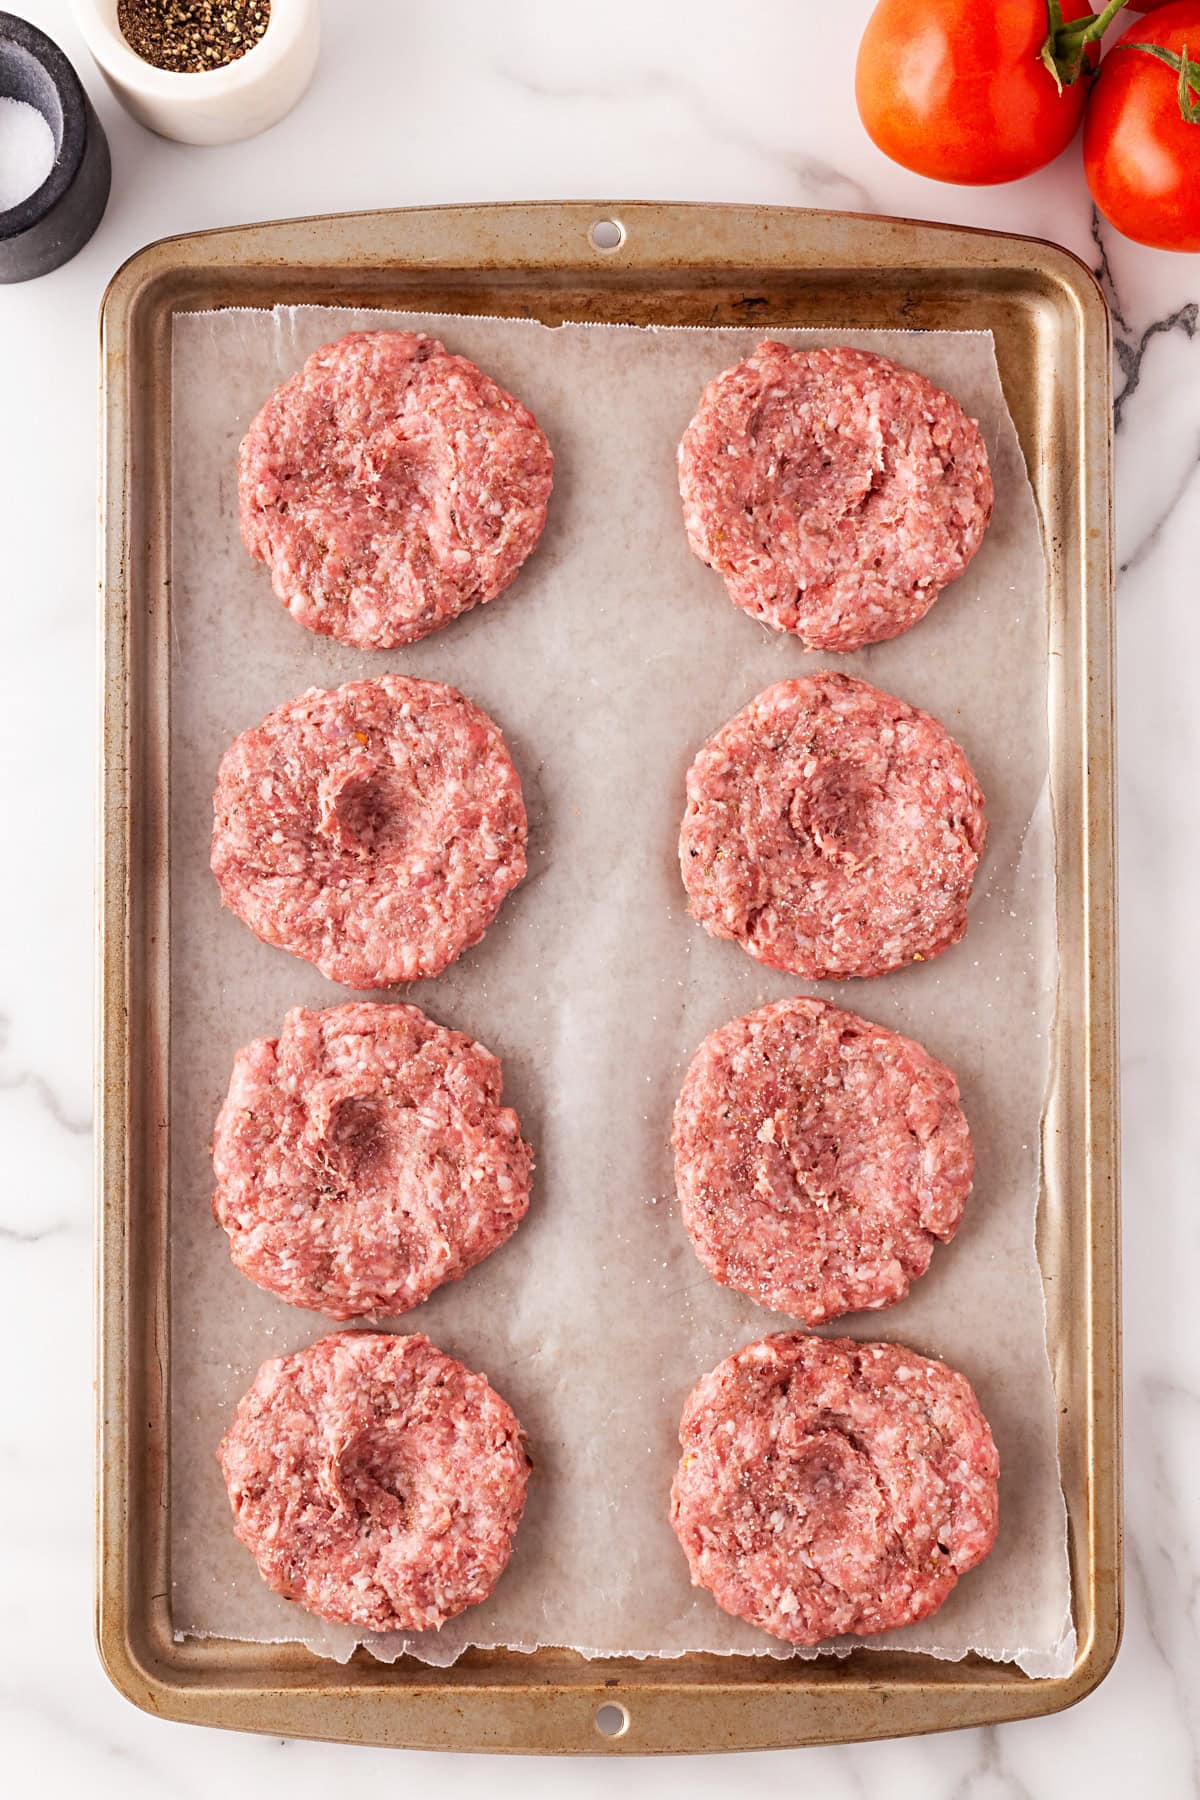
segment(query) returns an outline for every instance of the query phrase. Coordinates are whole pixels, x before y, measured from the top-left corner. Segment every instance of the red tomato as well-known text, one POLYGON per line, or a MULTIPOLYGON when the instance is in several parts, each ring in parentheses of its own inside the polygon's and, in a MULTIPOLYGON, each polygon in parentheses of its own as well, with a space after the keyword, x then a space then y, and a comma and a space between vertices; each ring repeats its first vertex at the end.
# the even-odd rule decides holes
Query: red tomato
POLYGON ((1131 24, 1105 57, 1088 107, 1084 136, 1084 162, 1089 186, 1100 212, 1127 237, 1156 248, 1200 252, 1200 120, 1188 121, 1181 110, 1178 72, 1148 52, 1132 46, 1142 43, 1155 44, 1178 58, 1186 47, 1197 74, 1191 85, 1193 100, 1200 100, 1200 0, 1171 0, 1148 17, 1131 24))
MULTIPOLYGON (((1050 26, 1046 0, 882 0, 869 19, 859 50, 856 73, 856 98, 861 118, 874 143, 892 159, 920 174, 952 183, 991 184, 1020 178, 1052 161, 1073 138, 1085 103, 1085 79, 1059 88, 1040 56, 1050 26)), ((1061 11, 1067 22, 1091 17, 1088 0, 1062 0, 1061 11)))

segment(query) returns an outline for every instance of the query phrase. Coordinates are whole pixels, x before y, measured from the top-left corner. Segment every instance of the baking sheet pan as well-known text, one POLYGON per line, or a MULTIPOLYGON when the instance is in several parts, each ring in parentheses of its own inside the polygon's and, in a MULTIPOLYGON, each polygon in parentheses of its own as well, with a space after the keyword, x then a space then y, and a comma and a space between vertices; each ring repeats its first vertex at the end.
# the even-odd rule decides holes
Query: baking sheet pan
MULTIPOLYGON (((827 1663, 766 1669, 760 1659, 687 1657, 678 1665, 580 1664, 552 1651, 529 1657, 475 1651, 436 1681, 401 1662, 382 1689, 370 1669, 305 1668, 292 1653, 212 1641, 180 1647, 170 1640, 169 1605, 128 1596, 104 1651, 119 1679, 137 1635, 158 1661, 151 1680, 224 1722, 295 1731, 277 1709, 305 1688, 323 1697, 304 1725, 324 1735, 521 1748, 692 1748, 866 1734, 1047 1710, 1094 1683, 1116 1631, 1115 1557, 1109 1556, 1107 1623, 1099 1617, 1105 1567, 1094 1558, 1108 1520, 1115 1549, 1115 1478, 1093 1459, 1104 1416, 1087 1413, 1104 1381, 1095 1336, 1080 1340, 1066 1288, 1115 1307, 1114 1268, 1094 1259, 1112 1255, 1111 1144, 1093 1142, 1081 1168, 1058 1155, 1071 1125, 1091 1126, 1112 1094, 1101 1077, 1111 991, 1083 992, 1112 969, 1103 952, 1075 961, 1080 931, 1093 924, 1070 881, 1076 853, 1102 868, 1112 845, 1073 810, 1110 782, 1107 669, 1107 438, 1103 370, 1104 312, 1087 278, 1063 252, 930 228, 743 209, 621 208, 626 238, 613 258, 592 249, 587 229, 603 209, 548 207, 390 215, 220 234, 142 253, 158 270, 127 271, 122 346, 113 333, 121 282, 108 302, 110 441, 136 423, 139 479, 108 542, 140 554, 105 571, 123 693, 150 727, 140 735, 121 704, 119 762, 109 730, 108 815, 122 841, 106 830, 106 896, 136 950, 125 995, 151 1030, 136 1037, 137 1057, 106 1036, 105 1092, 145 1106, 118 1189, 106 1184, 106 1228, 116 1207, 122 1231, 139 1201, 139 1280, 105 1284, 106 1316, 164 1335, 166 1061, 170 1039, 162 926, 165 922, 165 625, 162 617, 168 386, 163 366, 174 312, 206 305, 328 299, 539 316, 550 322, 581 315, 630 322, 734 322, 970 326, 992 329, 1051 548, 1051 746, 1059 878, 1060 1016, 1076 1017, 1081 994, 1099 1031, 1082 1034, 1091 1058, 1078 1068, 1080 1040, 1060 1031, 1047 1139, 1040 1253, 1052 1299, 1050 1325, 1060 1405, 1067 1387, 1080 1405, 1061 1434, 1081 1646, 1072 1674, 1033 1685, 984 1663, 958 1664, 949 1682, 924 1660, 859 1652, 829 1680, 827 1663), (1099 462, 1100 524, 1081 537, 1094 482, 1063 481, 1073 459, 1060 454, 1071 432, 1099 437, 1085 471, 1099 462), (1057 655, 1074 632, 1091 658, 1091 688, 1069 696, 1057 655), (594 1697, 607 1691, 628 1708, 630 1728, 616 1741, 594 1736, 594 1697), (1072 349, 1080 377, 1073 426, 1044 354, 1072 349), (477 223, 489 267, 460 267, 467 221, 477 223), (501 1691, 537 1700, 538 1725, 494 1704, 501 1691), (271 267, 268 251, 294 240, 295 266, 271 267), (480 1715, 460 1737, 463 1689, 480 1715), (1103 753, 1099 769, 1079 765, 1080 742, 1103 753), (121 802, 136 793, 135 848, 121 802), (987 245, 991 260, 972 279, 970 254, 987 245), (116 1051, 125 1081, 114 1082, 107 1051, 116 1051), (724 286, 710 253, 724 243, 724 286), (134 850, 138 880, 117 865, 134 850), (1064 1101, 1090 1100, 1075 1121, 1064 1101), (544 268, 530 249, 540 227, 544 268), (137 367, 119 360, 136 339, 137 367), (711 1714, 715 1689, 729 1701, 711 1714), (1084 404, 1088 378, 1099 402, 1084 404), (157 360, 159 382, 143 390, 157 360)), ((148 1443, 118 1404, 106 1448, 122 1453, 125 1493, 152 1494, 164 1478, 161 1409, 148 1443)), ((133 1358, 128 1373, 147 1402, 163 1406, 162 1377, 133 1358)), ((106 980, 114 973, 113 911, 108 911, 106 980)), ((106 462, 110 479, 134 445, 106 462)), ((118 1472, 106 1456, 105 1500, 118 1472)))

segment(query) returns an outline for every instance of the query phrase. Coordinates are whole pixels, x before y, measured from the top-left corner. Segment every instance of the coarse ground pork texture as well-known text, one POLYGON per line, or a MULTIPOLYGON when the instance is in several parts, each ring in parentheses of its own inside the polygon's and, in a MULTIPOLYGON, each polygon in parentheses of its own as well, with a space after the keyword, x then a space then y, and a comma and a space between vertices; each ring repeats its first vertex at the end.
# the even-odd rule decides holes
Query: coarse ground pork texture
POLYGON ((688 540, 697 557, 721 573, 735 605, 777 630, 793 633, 809 649, 844 652, 900 635, 924 617, 943 587, 962 572, 979 547, 993 508, 993 487, 983 435, 957 402, 925 377, 873 353, 847 347, 807 350, 770 341, 710 382, 678 449, 679 481, 688 540))
POLYGON ((449 685, 387 674, 327 691, 312 689, 276 709, 257 727, 238 736, 221 761, 215 793, 211 864, 225 904, 263 940, 312 962, 330 979, 364 990, 437 975, 483 935, 507 894, 525 876, 527 825, 520 781, 498 727, 482 710, 449 685))
POLYGON ((678 848, 692 915, 714 936, 738 940, 758 961, 809 979, 873 976, 936 956, 958 941, 967 928, 967 903, 986 837, 982 794, 962 750, 938 720, 864 682, 833 672, 778 682, 759 695, 703 746, 687 773, 687 805, 678 848))
POLYGON ((238 470, 242 536, 251 555, 267 564, 276 596, 302 625, 354 647, 380 649, 413 643, 474 606, 497 597, 512 581, 542 535, 552 483, 553 459, 547 439, 528 409, 472 363, 425 334, 402 331, 356 332, 319 349, 265 404, 242 441, 238 470))
POLYGON ((718 1281, 812 1325, 857 1309, 885 1307, 901 1299, 928 1267, 935 1241, 949 1242, 958 1227, 973 1176, 973 1150, 954 1075, 915 1041, 817 999, 795 998, 768 1005, 713 1032, 697 1049, 674 1111, 675 1178, 684 1222, 700 1260, 718 1281))
POLYGON ((531 1464, 517 1418, 482 1375, 474 1374, 423 1337, 345 1331, 328 1336, 303 1351, 265 1363, 242 1401, 218 1452, 239 1539, 251 1551, 268 1586, 322 1618, 375 1632, 432 1630, 489 1596, 508 1562, 524 1505, 531 1464))
POLYGON ((442 1283, 460 1278, 512 1235, 528 1207, 532 1157, 513 1109, 501 1106, 502 1076, 498 1058, 466 1036, 438 1025, 413 1005, 357 1002, 318 1011, 295 1007, 285 1018, 278 1039, 257 1039, 240 1050, 214 1132, 215 1216, 229 1236, 233 1261, 247 1276, 286 1301, 340 1319, 398 1315, 423 1301, 442 1283))
POLYGON ((693 1583, 708 1590, 722 1608, 782 1640, 808 1646, 845 1633, 868 1635, 921 1620, 942 1606, 960 1578, 992 1549, 998 1527, 998 1457, 989 1428, 966 1377, 899 1345, 821 1338, 796 1333, 773 1336, 744 1347, 701 1379, 685 1403, 680 1428, 682 1456, 671 1490, 671 1521, 689 1562, 693 1583))

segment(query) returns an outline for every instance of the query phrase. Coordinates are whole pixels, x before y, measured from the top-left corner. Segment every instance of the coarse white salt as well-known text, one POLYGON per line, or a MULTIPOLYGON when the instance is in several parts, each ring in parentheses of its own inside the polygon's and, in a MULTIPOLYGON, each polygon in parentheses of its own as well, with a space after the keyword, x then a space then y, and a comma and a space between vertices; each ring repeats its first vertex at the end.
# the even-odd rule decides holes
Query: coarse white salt
POLYGON ((52 169, 55 158, 55 146, 50 126, 40 112, 31 104, 6 96, 0 96, 0 211, 5 211, 19 204, 40 187, 52 169))

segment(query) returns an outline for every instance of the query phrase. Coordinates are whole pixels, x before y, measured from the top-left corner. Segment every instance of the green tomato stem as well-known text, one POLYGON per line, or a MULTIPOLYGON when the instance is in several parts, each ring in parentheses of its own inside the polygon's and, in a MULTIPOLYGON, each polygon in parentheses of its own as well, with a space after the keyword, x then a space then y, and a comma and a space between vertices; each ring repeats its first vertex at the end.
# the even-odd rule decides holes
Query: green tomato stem
POLYGON ((1053 0, 1054 7, 1059 13, 1060 22, 1057 35, 1064 38, 1080 37, 1089 42, 1100 37, 1125 4, 1125 0, 1111 0, 1100 14, 1092 17, 1085 15, 1075 21, 1061 21, 1061 8, 1057 0, 1053 0))
POLYGON ((1098 40, 1124 5, 1124 0, 1110 0, 1099 15, 1086 14, 1078 20, 1064 21, 1061 0, 1047 0, 1047 35, 1040 50, 1040 59, 1054 80, 1059 93, 1092 72, 1086 56, 1087 47, 1098 40))
POLYGON ((1181 117, 1185 123, 1200 124, 1200 63, 1189 59, 1187 45, 1183 45, 1182 54, 1178 54, 1162 46, 1145 43, 1131 43, 1122 47, 1144 52, 1163 62, 1178 75, 1178 95, 1181 117))

